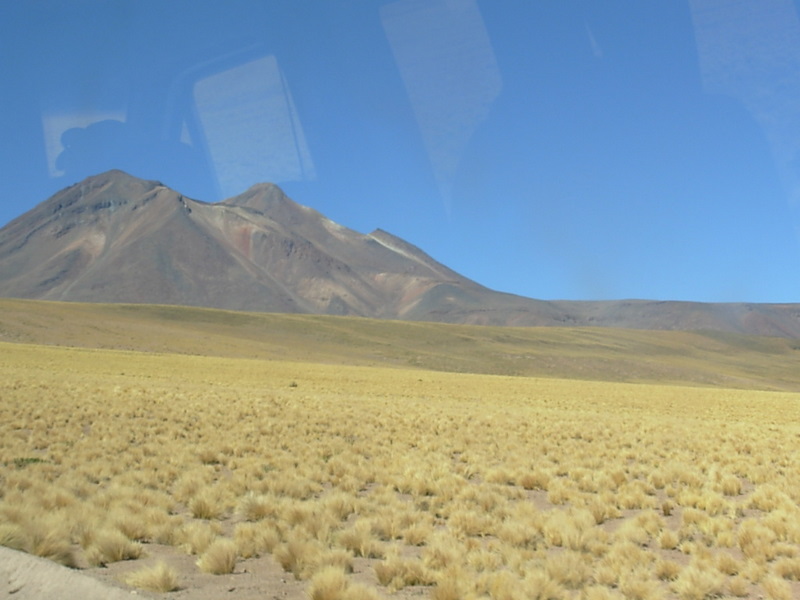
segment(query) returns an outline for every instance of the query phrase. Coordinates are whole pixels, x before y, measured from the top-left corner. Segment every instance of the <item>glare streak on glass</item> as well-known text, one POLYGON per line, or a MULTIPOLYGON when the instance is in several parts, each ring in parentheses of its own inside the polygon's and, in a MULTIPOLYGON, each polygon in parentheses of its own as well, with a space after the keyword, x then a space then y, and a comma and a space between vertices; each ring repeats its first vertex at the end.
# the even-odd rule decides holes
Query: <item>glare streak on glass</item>
POLYGON ((261 181, 278 182, 314 179, 315 175, 312 159, 288 86, 274 56, 266 56, 207 77, 194 84, 194 98, 198 115, 223 198, 235 195, 253 183, 261 181))
POLYGON ((502 82, 482 17, 474 0, 401 0, 381 7, 381 17, 385 31, 407 91, 447 212, 451 210, 450 201, 452 185, 464 150, 479 124, 488 114, 492 103, 501 92, 502 82))
POLYGON ((800 207, 800 93, 800 21, 791 0, 777 0, 767 3, 756 0, 733 2, 722 0, 691 0, 690 4, 694 24, 698 55, 705 90, 710 93, 723 94, 739 100, 761 127, 767 139, 791 204, 800 207))

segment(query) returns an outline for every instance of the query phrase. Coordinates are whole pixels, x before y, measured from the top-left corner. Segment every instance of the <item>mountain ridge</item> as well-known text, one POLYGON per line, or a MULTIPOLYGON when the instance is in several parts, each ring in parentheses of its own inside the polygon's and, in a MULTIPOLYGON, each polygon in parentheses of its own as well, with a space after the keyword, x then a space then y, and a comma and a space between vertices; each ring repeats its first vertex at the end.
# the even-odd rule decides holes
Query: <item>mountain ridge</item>
POLYGON ((377 318, 489 325, 543 326, 589 326, 678 330, 712 330, 786 337, 800 337, 800 304, 724 304, 637 300, 601 301, 545 301, 491 290, 436 261, 422 249, 382 229, 363 234, 334 222, 314 209, 294 202, 276 184, 260 183, 234 197, 214 204, 191 199, 157 181, 142 180, 115 169, 84 180, 60 191, 0 229, 0 296, 65 301, 168 304, 251 311, 345 315, 377 318))

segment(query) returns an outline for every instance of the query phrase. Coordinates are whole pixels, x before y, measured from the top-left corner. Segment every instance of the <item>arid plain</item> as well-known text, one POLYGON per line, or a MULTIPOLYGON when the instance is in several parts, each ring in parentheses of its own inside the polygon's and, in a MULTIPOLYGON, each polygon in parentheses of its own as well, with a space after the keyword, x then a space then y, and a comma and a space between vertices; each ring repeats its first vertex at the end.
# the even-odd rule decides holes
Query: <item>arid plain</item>
POLYGON ((144 596, 184 598, 382 598, 613 599, 800 598, 800 373, 796 340, 695 333, 578 329, 513 329, 388 322, 328 317, 262 315, 166 307, 65 304, 2 300, 0 327, 0 544, 80 569, 83 574, 144 596))

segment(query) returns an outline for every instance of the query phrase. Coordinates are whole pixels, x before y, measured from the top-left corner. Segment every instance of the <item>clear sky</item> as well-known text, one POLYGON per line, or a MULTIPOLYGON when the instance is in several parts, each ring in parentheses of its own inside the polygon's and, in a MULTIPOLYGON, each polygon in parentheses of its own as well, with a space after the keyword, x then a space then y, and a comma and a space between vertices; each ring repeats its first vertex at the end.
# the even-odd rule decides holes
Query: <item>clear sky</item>
POLYGON ((491 288, 542 299, 643 299, 717 301, 800 302, 800 25, 797 6, 790 0, 671 0, 667 2, 510 0, 263 0, 242 1, 22 0, 0 4, 0 177, 0 226, 27 211, 61 188, 111 167, 160 181, 198 200, 219 201, 263 180, 278 183, 294 199, 363 234, 380 227, 415 244, 446 265, 491 288))

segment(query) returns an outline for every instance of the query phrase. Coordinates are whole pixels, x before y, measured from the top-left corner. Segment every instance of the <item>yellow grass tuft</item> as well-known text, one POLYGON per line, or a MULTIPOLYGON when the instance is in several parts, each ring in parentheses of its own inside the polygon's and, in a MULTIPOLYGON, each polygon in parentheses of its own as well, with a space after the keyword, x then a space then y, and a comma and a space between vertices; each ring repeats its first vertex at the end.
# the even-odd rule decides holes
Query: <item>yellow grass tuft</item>
POLYGON ((728 585, 728 590, 729 594, 735 597, 740 597, 740 598, 748 596, 750 592, 750 583, 744 577, 736 576, 729 580, 728 585))
POLYGON ((192 522, 181 528, 175 535, 175 539, 188 554, 198 555, 203 553, 214 541, 217 537, 219 532, 218 528, 204 522, 192 522))
POLYGON ((65 566, 73 568, 77 567, 77 563, 70 544, 57 536, 48 536, 36 537, 30 544, 29 548, 31 554, 49 559, 65 566))
POLYGON ((403 533, 403 539, 406 544, 413 546, 421 546, 427 543, 427 542, 434 532, 433 527, 428 523, 416 523, 409 526, 403 533))
POLYGON ((206 491, 191 499, 189 503, 189 510, 194 518, 210 520, 219 518, 223 515, 224 507, 221 501, 217 496, 211 492, 206 491))
POLYGON ((682 571, 673 584, 673 589, 681 600, 703 600, 714 597, 721 596, 724 590, 724 585, 725 579, 723 575, 708 565, 700 566, 691 565, 682 571))
POLYGON ((547 560, 546 568, 546 572, 549 577, 563 586, 569 589, 580 589, 588 580, 591 574, 590 565, 585 556, 578 552, 568 550, 553 556, 547 560))
POLYGON ((783 557, 776 560, 772 568, 772 572, 777 576, 784 579, 796 581, 800 581, 800 556, 795 556, 791 557, 783 557))
POLYGON ((423 548, 422 555, 423 565, 432 572, 443 572, 448 568, 459 563, 462 555, 463 551, 459 543, 451 536, 443 532, 437 532, 431 540, 428 545, 423 548))
POLYGON ((467 594, 467 587, 464 574, 459 568, 451 567, 440 576, 430 593, 431 600, 461 600, 465 598, 467 594))
POLYGON ((124 582, 130 586, 149 591, 163 593, 175 591, 179 589, 179 581, 177 573, 174 569, 162 561, 153 566, 144 568, 127 574, 124 578, 124 582))
POLYGON ((111 524, 128 538, 134 541, 146 541, 150 536, 149 524, 148 519, 144 514, 127 511, 119 511, 111 516, 111 524))
POLYGON ((792 600, 792 593, 790 584, 786 581, 776 576, 768 576, 760 583, 767 599, 772 600, 792 600))
POLYGON ((248 521, 260 521, 266 517, 274 514, 276 509, 274 499, 266 495, 255 494, 251 492, 246 495, 240 502, 238 508, 238 512, 248 521))
POLYGON ((522 583, 521 588, 525 598, 530 598, 534 600, 540 600, 559 599, 567 598, 566 590, 557 582, 550 577, 546 572, 539 570, 533 570, 526 575, 522 583))
POLYGON ((353 583, 349 581, 344 571, 334 566, 324 566, 312 576, 306 591, 309 600, 382 600, 381 596, 375 589, 360 583, 353 583))
MULTIPOLYGON (((273 554, 285 571, 292 572, 296 579, 305 579, 322 563, 326 553, 323 546, 318 540, 308 539, 297 533, 293 533, 286 542, 276 547, 273 554)), ((349 553, 345 555, 349 565, 349 553)), ((337 566, 338 570, 343 570, 341 566, 337 566)), ((337 561, 334 557, 333 562, 337 561)))
POLYGON ((674 530, 669 529, 665 529, 658 535, 658 543, 661 548, 666 550, 670 550, 674 549, 678 546, 680 539, 678 535, 674 530))
POLYGON ((314 567, 319 568, 329 566, 333 566, 342 570, 347 573, 353 572, 353 555, 350 551, 340 548, 334 548, 332 549, 324 549, 314 562, 314 567))
POLYGON ((257 522, 257 523, 246 522, 235 525, 233 538, 237 545, 238 553, 242 558, 248 558, 261 556, 263 554, 271 553, 280 541, 280 535, 276 528, 270 523, 257 522))
POLYGON ((665 594, 659 582, 655 580, 646 572, 638 570, 634 570, 623 577, 620 582, 619 588, 626 600, 661 600, 665 598, 665 594))
POLYGON ((356 505, 355 498, 351 495, 342 491, 338 491, 327 496, 324 501, 324 505, 337 520, 342 521, 346 520, 355 511, 356 505))
POLYGON ((5 546, 17 550, 24 550, 28 544, 28 539, 22 527, 13 523, 0 523, 0 546, 5 546))
POLYGON ((658 579, 665 581, 674 581, 679 575, 681 571, 681 566, 677 563, 671 560, 665 560, 661 559, 656 562, 654 572, 658 579))
POLYGON ((772 560, 775 556, 775 548, 776 536, 773 531, 756 520, 751 518, 743 521, 739 528, 738 535, 738 544, 744 556, 758 563, 763 563, 772 560))
POLYGON ((544 471, 539 469, 535 469, 533 470, 524 472, 518 477, 517 484, 527 490, 540 490, 547 491, 550 481, 550 475, 544 471))
POLYGON ((395 554, 389 556, 381 562, 377 563, 374 567, 375 574, 380 584, 387 587, 392 591, 400 590, 408 586, 421 585, 429 585, 433 582, 426 570, 424 565, 418 558, 406 557, 402 557, 395 554))
POLYGON ((338 543, 358 556, 368 558, 378 558, 382 556, 384 551, 381 542, 375 538, 370 522, 363 520, 359 520, 352 526, 340 532, 338 536, 338 543))
POLYGON ((723 494, 727 496, 737 496, 741 494, 742 487, 742 483, 740 479, 734 475, 725 475, 720 482, 720 487, 723 494))
POLYGON ((749 504, 751 508, 766 512, 773 511, 783 506, 793 507, 793 504, 790 498, 780 489, 776 486, 768 483, 757 488, 751 496, 749 504))
POLYGON ((487 584, 489 595, 493 600, 524 600, 525 597, 521 588, 521 582, 519 578, 507 570, 498 570, 489 576, 487 584))
POLYGON ((715 558, 715 565, 718 570, 725 575, 732 576, 739 573, 741 566, 739 561, 734 556, 727 552, 720 552, 715 558))
POLYGON ((201 571, 212 574, 219 575, 232 573, 235 567, 238 554, 236 543, 229 539, 222 538, 214 541, 205 551, 196 562, 201 571))
POLYGON ((344 600, 346 592, 348 588, 348 579, 343 571, 333 566, 329 566, 316 573, 312 578, 307 592, 310 600, 344 600))
POLYGON ((104 529, 91 536, 90 540, 85 549, 87 561, 93 565, 100 566, 115 562, 140 558, 142 551, 142 545, 132 541, 121 532, 115 529, 104 529))

